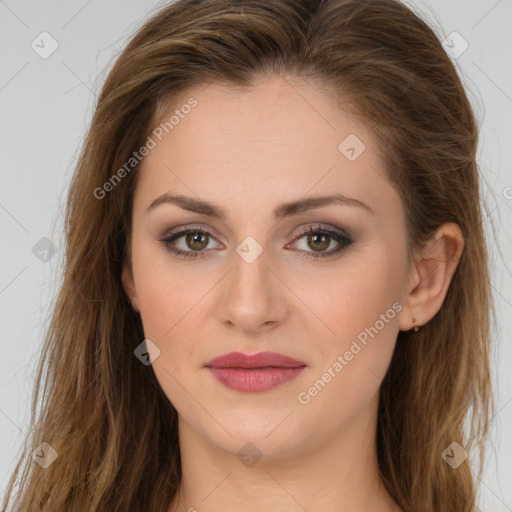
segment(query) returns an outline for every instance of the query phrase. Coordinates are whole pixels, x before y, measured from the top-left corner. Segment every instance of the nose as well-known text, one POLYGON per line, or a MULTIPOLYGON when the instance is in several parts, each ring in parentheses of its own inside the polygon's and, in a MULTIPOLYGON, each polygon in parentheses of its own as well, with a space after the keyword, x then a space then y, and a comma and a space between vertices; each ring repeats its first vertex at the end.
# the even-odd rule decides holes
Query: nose
POLYGON ((218 311, 218 317, 223 324, 247 333, 253 333, 264 332, 283 323, 289 314, 289 308, 287 288, 283 283, 284 279, 279 275, 279 271, 271 267, 265 248, 262 253, 252 262, 247 261, 237 253, 233 253, 233 267, 226 277, 222 291, 218 311))

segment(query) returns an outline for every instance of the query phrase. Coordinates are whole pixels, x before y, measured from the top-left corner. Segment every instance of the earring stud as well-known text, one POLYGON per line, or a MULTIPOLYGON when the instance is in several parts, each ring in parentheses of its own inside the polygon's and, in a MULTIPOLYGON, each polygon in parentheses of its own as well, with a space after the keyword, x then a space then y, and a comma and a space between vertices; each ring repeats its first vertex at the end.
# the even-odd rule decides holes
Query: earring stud
POLYGON ((419 330, 419 326, 414 325, 416 324, 416 319, 414 316, 413 319, 412 318, 414 332, 418 332, 419 330))

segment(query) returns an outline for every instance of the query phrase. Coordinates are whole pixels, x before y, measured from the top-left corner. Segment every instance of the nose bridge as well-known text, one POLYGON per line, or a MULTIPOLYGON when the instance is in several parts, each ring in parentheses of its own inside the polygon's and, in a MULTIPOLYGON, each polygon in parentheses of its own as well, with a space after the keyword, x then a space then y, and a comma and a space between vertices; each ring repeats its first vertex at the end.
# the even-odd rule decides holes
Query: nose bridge
MULTIPOLYGON (((269 265, 269 256, 268 249, 263 247, 251 237, 248 237, 237 246, 233 259, 234 268, 233 271, 233 283, 239 285, 242 290, 246 288, 249 293, 254 289, 259 287, 263 288, 268 287, 270 270, 269 265)), ((264 290, 255 290, 259 292, 264 290)))
POLYGON ((257 330, 260 326, 282 320, 286 311, 285 297, 283 295, 282 287, 274 274, 275 270, 271 268, 271 259, 267 250, 251 237, 246 237, 237 247, 232 256, 233 267, 227 278, 227 284, 224 291, 219 311, 220 319, 224 322, 229 322, 245 330, 257 330))

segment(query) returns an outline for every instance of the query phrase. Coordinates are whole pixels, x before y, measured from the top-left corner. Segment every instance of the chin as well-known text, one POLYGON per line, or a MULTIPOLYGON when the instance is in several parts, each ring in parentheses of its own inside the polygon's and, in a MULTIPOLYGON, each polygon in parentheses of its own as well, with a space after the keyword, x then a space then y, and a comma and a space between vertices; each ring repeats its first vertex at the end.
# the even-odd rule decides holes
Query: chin
POLYGON ((267 458, 277 457, 285 452, 299 448, 303 445, 308 443, 308 432, 314 433, 312 426, 297 423, 296 412, 289 408, 285 411, 280 410, 254 411, 245 411, 237 410, 234 414, 231 410, 225 415, 217 416, 218 421, 228 429, 229 434, 215 422, 209 422, 211 430, 202 433, 209 438, 210 442, 234 455, 239 455, 240 450, 261 452, 267 458))

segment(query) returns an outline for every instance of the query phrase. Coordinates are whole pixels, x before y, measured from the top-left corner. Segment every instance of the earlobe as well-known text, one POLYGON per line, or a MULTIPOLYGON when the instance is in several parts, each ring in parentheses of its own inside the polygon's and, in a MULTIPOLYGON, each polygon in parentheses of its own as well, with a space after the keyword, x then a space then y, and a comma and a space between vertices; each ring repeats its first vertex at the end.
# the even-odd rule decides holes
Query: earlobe
POLYGON ((129 264, 125 263, 123 267, 121 278, 123 288, 129 299, 134 310, 139 312, 139 307, 136 290, 135 289, 133 274, 129 264))
POLYGON ((406 331, 425 324, 433 318, 441 308, 444 301, 453 276, 459 263, 464 247, 464 239, 460 227, 454 223, 446 223, 440 227, 419 256, 411 270, 412 274, 410 281, 411 287, 404 302, 404 308, 400 321, 400 330, 406 331))

